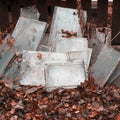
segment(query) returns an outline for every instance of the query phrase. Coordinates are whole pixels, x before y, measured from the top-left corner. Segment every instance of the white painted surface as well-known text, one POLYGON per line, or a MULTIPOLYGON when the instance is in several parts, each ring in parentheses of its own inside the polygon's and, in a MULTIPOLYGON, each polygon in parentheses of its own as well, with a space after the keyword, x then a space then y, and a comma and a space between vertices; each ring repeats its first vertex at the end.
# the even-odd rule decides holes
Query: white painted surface
POLYGON ((40 52, 33 51, 35 52, 31 51, 27 51, 23 53, 23 59, 21 67, 21 74, 23 74, 23 76, 20 82, 23 85, 41 85, 45 86, 45 81, 44 74, 45 64, 48 63, 66 62, 67 61, 67 57, 66 54, 62 53, 58 53, 46 52, 42 52, 38 51, 40 52), (38 59, 38 54, 41 54, 42 55, 42 59, 38 59))
POLYGON ((13 32, 12 36, 15 40, 15 44, 14 44, 16 49, 19 51, 26 50, 36 50, 38 48, 39 44, 43 37, 46 30, 47 23, 35 20, 22 17, 20 17, 13 32))
POLYGON ((55 40, 56 42, 56 35, 57 33, 61 33, 62 28, 63 29, 69 31, 77 32, 78 37, 79 36, 82 36, 81 31, 81 29, 79 23, 79 19, 77 14, 75 15, 73 14, 78 12, 77 11, 76 9, 72 9, 59 7, 55 7, 52 21, 50 32, 51 36, 49 38, 48 44, 49 46, 53 46, 54 42, 55 40))
POLYGON ((83 51, 87 49, 88 47, 88 40, 85 38, 65 38, 59 37, 59 39, 57 39, 57 40, 54 47, 54 51, 57 52, 62 52, 77 51, 83 51))
POLYGON ((85 74, 83 62, 81 61, 80 61, 76 63, 72 62, 62 63, 48 64, 45 70, 46 82, 46 86, 47 90, 52 90, 59 87, 71 88, 76 87, 79 85, 80 85, 81 82, 84 82, 85 78, 85 74))

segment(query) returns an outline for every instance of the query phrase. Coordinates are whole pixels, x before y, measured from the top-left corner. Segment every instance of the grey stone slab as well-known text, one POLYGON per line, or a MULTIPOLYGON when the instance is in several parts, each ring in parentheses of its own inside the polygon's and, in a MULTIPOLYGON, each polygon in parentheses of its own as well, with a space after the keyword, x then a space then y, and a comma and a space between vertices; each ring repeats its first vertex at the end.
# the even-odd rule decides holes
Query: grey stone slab
POLYGON ((117 80, 119 76, 120 79, 120 63, 119 63, 113 73, 110 77, 108 81, 108 84, 115 83, 116 83, 115 80, 116 82, 116 78, 117 80))
POLYGON ((47 23, 35 20, 22 17, 20 17, 13 32, 12 36, 15 40, 15 44, 14 45, 16 49, 16 50, 20 51, 25 50, 36 50, 38 47, 45 33, 47 25, 47 23))
POLYGON ((86 77, 85 76, 84 66, 82 61, 81 61, 77 63, 73 62, 61 63, 47 64, 47 66, 45 70, 46 86, 47 90, 50 91, 48 90, 53 90, 53 89, 62 87, 69 88, 78 87, 76 86, 80 85, 80 83, 85 81, 86 77))
POLYGON ((45 86, 45 81, 44 74, 45 64, 48 63, 66 62, 67 60, 67 55, 63 53, 55 53, 51 52, 35 51, 27 51, 23 53, 23 61, 22 61, 20 74, 22 75, 22 78, 20 82, 23 85, 41 85, 45 86), (41 56, 41 60, 39 57, 38 59, 38 54, 42 55, 41 56))
POLYGON ((59 37, 59 39, 57 39, 57 40, 54 47, 54 52, 62 52, 77 51, 83 51, 87 49, 88 47, 88 42, 86 38, 76 38, 78 37, 74 38, 65 38, 59 37))
POLYGON ((13 57, 15 54, 14 50, 11 48, 5 43, 6 44, 3 44, 0 48, 0 75, 3 75, 5 73, 6 69, 6 68, 8 65, 10 61, 13 57))
POLYGON ((82 36, 81 32, 81 28, 80 28, 78 15, 77 14, 76 15, 77 11, 76 9, 72 9, 60 7, 55 7, 52 21, 50 32, 51 35, 50 35, 48 43, 49 46, 53 46, 54 42, 56 39, 56 35, 57 33, 61 33, 61 31, 62 29, 66 31, 70 31, 77 32, 78 37, 79 36, 82 36))
POLYGON ((113 49, 112 47, 104 46, 104 47, 98 56, 95 63, 90 67, 90 75, 94 78, 96 83, 100 86, 103 87, 108 81, 110 77, 113 73, 117 66, 120 61, 120 53, 113 49))
POLYGON ((116 77, 116 79, 111 83, 114 85, 118 87, 119 89, 120 87, 120 75, 116 77))

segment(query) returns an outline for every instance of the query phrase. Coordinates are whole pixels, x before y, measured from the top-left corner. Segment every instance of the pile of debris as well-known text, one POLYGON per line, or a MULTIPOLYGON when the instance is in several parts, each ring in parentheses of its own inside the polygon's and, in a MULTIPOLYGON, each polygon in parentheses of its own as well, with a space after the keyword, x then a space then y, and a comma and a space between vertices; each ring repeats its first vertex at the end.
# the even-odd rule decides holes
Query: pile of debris
POLYGON ((39 21, 39 13, 35 6, 30 7, 21 9, 21 15, 18 21, 12 34, 8 34, 6 38, 1 42, 0 51, 0 78, 5 81, 1 82, 0 86, 1 92, 0 97, 1 95, 1 110, 0 114, 2 119, 7 118, 11 120, 15 119, 31 119, 35 120, 40 119, 46 119, 50 120, 55 119, 71 119, 75 120, 76 119, 85 120, 92 119, 103 120, 107 118, 113 120, 113 119, 118 120, 120 116, 119 113, 120 107, 119 103, 120 99, 120 90, 114 87, 104 87, 105 85, 114 84, 120 88, 120 53, 114 49, 111 45, 111 29, 107 28, 97 28, 95 32, 92 28, 91 31, 91 39, 85 38, 85 27, 87 24, 87 12, 83 10, 79 11, 75 9, 64 8, 60 7, 55 7, 54 12, 53 18, 49 35, 45 35, 48 26, 47 23, 39 21), (95 85, 91 80, 87 82, 84 80, 89 80, 89 76, 93 77, 98 86, 95 85), (80 86, 81 83, 85 83, 83 84, 80 86), (116 117, 118 114, 118 118, 116 117), (5 83, 6 80, 7 84, 5 83))
MULTIPOLYGON (((39 15, 37 9, 36 10, 33 5, 32 7, 24 8, 21 9, 21 15, 16 25, 12 35, 8 35, 1 46, 1 64, 2 68, 0 74, 2 79, 8 79, 13 82, 19 81, 23 85, 41 85, 45 86, 47 90, 52 90, 59 87, 73 88, 88 79, 88 70, 91 56, 92 52, 92 48, 88 48, 88 42, 87 38, 82 37, 81 29, 79 25, 79 20, 78 15, 76 9, 71 9, 59 7, 55 7, 51 28, 49 36, 44 36, 46 31, 47 23, 42 22, 38 21, 39 15)), ((83 11, 83 19, 85 23, 87 19, 87 15, 86 11, 83 11)))
POLYGON ((44 120, 42 119, 51 120, 107 120, 105 119, 114 120, 119 120, 120 116, 120 103, 119 105, 120 99, 120 89, 110 86, 103 88, 102 89, 95 85, 94 85, 93 81, 89 80, 91 81, 86 82, 80 86, 76 88, 72 89, 66 89, 60 88, 62 89, 57 89, 51 92, 47 92, 44 87, 40 86, 20 86, 16 85, 12 86, 13 85, 8 85, 4 82, 0 82, 0 112, 1 120, 9 119, 10 120, 25 120, 23 119, 30 120, 44 120))

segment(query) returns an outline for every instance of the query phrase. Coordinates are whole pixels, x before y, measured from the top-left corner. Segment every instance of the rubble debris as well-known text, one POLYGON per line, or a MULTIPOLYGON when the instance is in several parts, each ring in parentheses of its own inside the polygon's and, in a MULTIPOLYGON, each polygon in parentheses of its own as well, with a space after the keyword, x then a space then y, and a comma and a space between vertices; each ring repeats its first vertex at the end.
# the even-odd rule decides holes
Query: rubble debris
POLYGON ((35 20, 22 17, 20 17, 12 34, 12 36, 15 40, 14 46, 17 51, 28 50, 36 50, 38 47, 45 33, 47 25, 47 23, 35 20))
POLYGON ((98 56, 96 62, 90 67, 90 71, 89 71, 91 76, 95 79, 95 81, 98 85, 102 87, 103 86, 108 82, 110 77, 113 73, 120 61, 120 53, 114 50, 112 47, 104 46, 104 47, 98 56), (100 66, 102 65, 103 67, 100 66))
POLYGON ((20 12, 20 16, 23 17, 32 19, 39 20, 40 14, 35 5, 32 6, 21 8, 20 12))
POLYGON ((0 112, 1 120, 8 119, 16 119, 18 118, 23 120, 24 119, 42 120, 44 119, 51 120, 55 119, 59 120, 66 119, 74 119, 87 120, 91 119, 96 120, 107 120, 105 119, 114 120, 119 120, 120 106, 119 102, 120 100, 120 89, 116 88, 112 86, 106 86, 105 88, 101 88, 96 85, 90 80, 88 81, 86 81, 81 85, 76 88, 72 89, 55 89, 55 90, 51 92, 47 92, 44 87, 40 86, 30 87, 32 86, 18 86, 21 88, 17 89, 18 88, 10 89, 9 86, 4 82, 0 82, 0 100, 0 112))

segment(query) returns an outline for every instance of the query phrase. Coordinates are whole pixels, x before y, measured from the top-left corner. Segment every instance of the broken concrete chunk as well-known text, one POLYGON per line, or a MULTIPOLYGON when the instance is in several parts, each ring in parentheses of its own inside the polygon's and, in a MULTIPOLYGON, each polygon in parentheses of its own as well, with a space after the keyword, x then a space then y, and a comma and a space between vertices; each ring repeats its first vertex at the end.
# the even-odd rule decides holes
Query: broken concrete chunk
POLYGON ((78 86, 79 84, 80 86, 80 83, 85 81, 86 77, 85 76, 85 72, 84 68, 85 69, 82 61, 80 61, 76 63, 75 62, 59 63, 51 64, 47 64, 47 67, 45 69, 46 87, 48 91, 51 90, 55 89, 56 88, 62 87, 69 88, 73 88, 78 86))
POLYGON ((36 50, 38 48, 39 44, 43 37, 46 30, 47 24, 47 23, 35 20, 22 17, 20 17, 13 32, 12 36, 15 40, 15 44, 14 45, 16 49, 16 50, 20 51, 25 50, 36 50))
POLYGON ((39 20, 40 14, 36 7, 34 6, 36 5, 32 6, 21 8, 20 12, 20 16, 23 17, 32 19, 39 20))
POLYGON ((104 47, 98 56, 96 62, 91 66, 90 71, 90 75, 94 78, 96 83, 100 86, 103 87, 109 79, 110 77, 113 73, 115 69, 120 61, 120 53, 113 49, 112 47, 104 46, 104 47))

